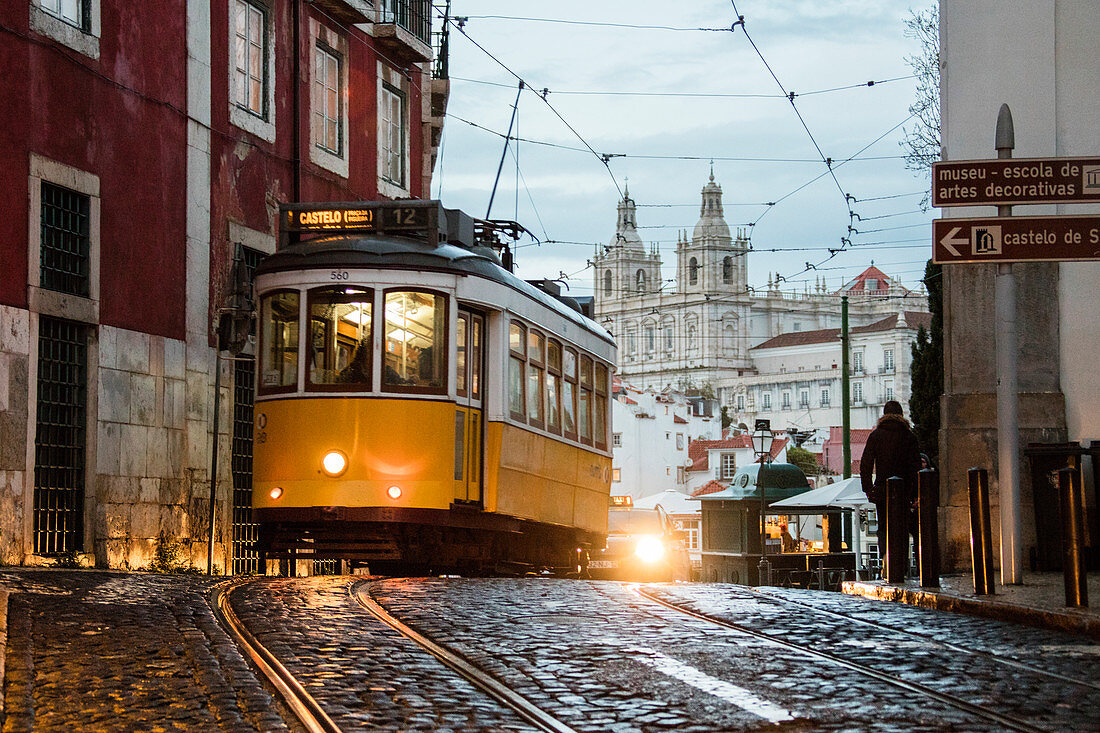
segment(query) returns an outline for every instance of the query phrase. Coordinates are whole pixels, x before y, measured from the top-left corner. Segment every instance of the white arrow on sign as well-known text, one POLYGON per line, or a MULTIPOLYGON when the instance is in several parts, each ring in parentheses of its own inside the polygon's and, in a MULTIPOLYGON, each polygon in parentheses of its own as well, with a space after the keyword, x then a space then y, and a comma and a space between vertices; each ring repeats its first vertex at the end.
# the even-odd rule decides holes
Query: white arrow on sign
POLYGON ((961 253, 952 245, 968 246, 971 241, 967 238, 956 238, 955 235, 961 231, 962 227, 953 227, 948 233, 940 242, 944 247, 956 257, 962 257, 961 253))

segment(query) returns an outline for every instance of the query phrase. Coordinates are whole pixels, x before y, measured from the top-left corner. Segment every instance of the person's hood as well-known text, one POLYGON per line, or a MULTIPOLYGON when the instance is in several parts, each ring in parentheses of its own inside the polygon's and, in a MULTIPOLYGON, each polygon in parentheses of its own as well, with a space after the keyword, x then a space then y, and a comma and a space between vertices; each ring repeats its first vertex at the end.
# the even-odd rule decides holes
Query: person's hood
POLYGON ((885 414, 879 418, 877 426, 890 429, 910 429, 909 421, 903 415, 889 414, 885 414))

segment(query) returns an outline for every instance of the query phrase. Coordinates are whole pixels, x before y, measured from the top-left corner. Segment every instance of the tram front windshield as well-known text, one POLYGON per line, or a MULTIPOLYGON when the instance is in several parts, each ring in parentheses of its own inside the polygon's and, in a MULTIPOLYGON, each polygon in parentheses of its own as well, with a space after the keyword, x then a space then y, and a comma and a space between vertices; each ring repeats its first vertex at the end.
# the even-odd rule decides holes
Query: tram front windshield
POLYGON ((609 532, 617 534, 642 534, 657 535, 663 532, 659 513, 655 510, 645 510, 635 509, 633 510, 613 510, 609 512, 609 532))

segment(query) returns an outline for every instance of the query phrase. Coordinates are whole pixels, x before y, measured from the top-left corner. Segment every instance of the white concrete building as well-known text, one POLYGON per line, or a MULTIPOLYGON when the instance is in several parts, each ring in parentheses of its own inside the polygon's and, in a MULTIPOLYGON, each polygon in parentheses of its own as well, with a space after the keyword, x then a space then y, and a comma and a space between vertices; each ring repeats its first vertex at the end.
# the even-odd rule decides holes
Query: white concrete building
POLYGON ((689 399, 680 393, 672 391, 641 390, 616 381, 612 415, 612 430, 613 463, 611 494, 628 495, 636 499, 658 493, 671 488, 686 492, 686 469, 689 463, 688 447, 694 440, 715 438, 721 435, 720 417, 716 405, 701 398, 689 399))

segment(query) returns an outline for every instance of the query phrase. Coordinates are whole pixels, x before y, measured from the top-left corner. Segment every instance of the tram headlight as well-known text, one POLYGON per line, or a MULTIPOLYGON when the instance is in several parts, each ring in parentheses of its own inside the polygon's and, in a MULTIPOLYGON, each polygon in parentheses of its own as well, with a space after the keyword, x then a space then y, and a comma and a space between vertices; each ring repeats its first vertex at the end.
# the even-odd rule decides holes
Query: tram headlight
POLYGON ((402 489, 398 486, 394 485, 387 488, 387 493, 390 498, 394 500, 400 499, 402 495, 402 489))
POLYGON ((275 487, 270 490, 269 494, 270 498, 274 500, 278 500, 284 493, 282 487, 275 487))
POLYGON ((650 536, 643 536, 638 539, 635 549, 635 555, 642 561, 646 563, 653 563, 662 559, 665 554, 665 547, 659 538, 650 536))
POLYGON ((330 476, 335 477, 340 475, 347 469, 347 458, 341 451, 330 451, 323 456, 322 465, 324 472, 330 476))

